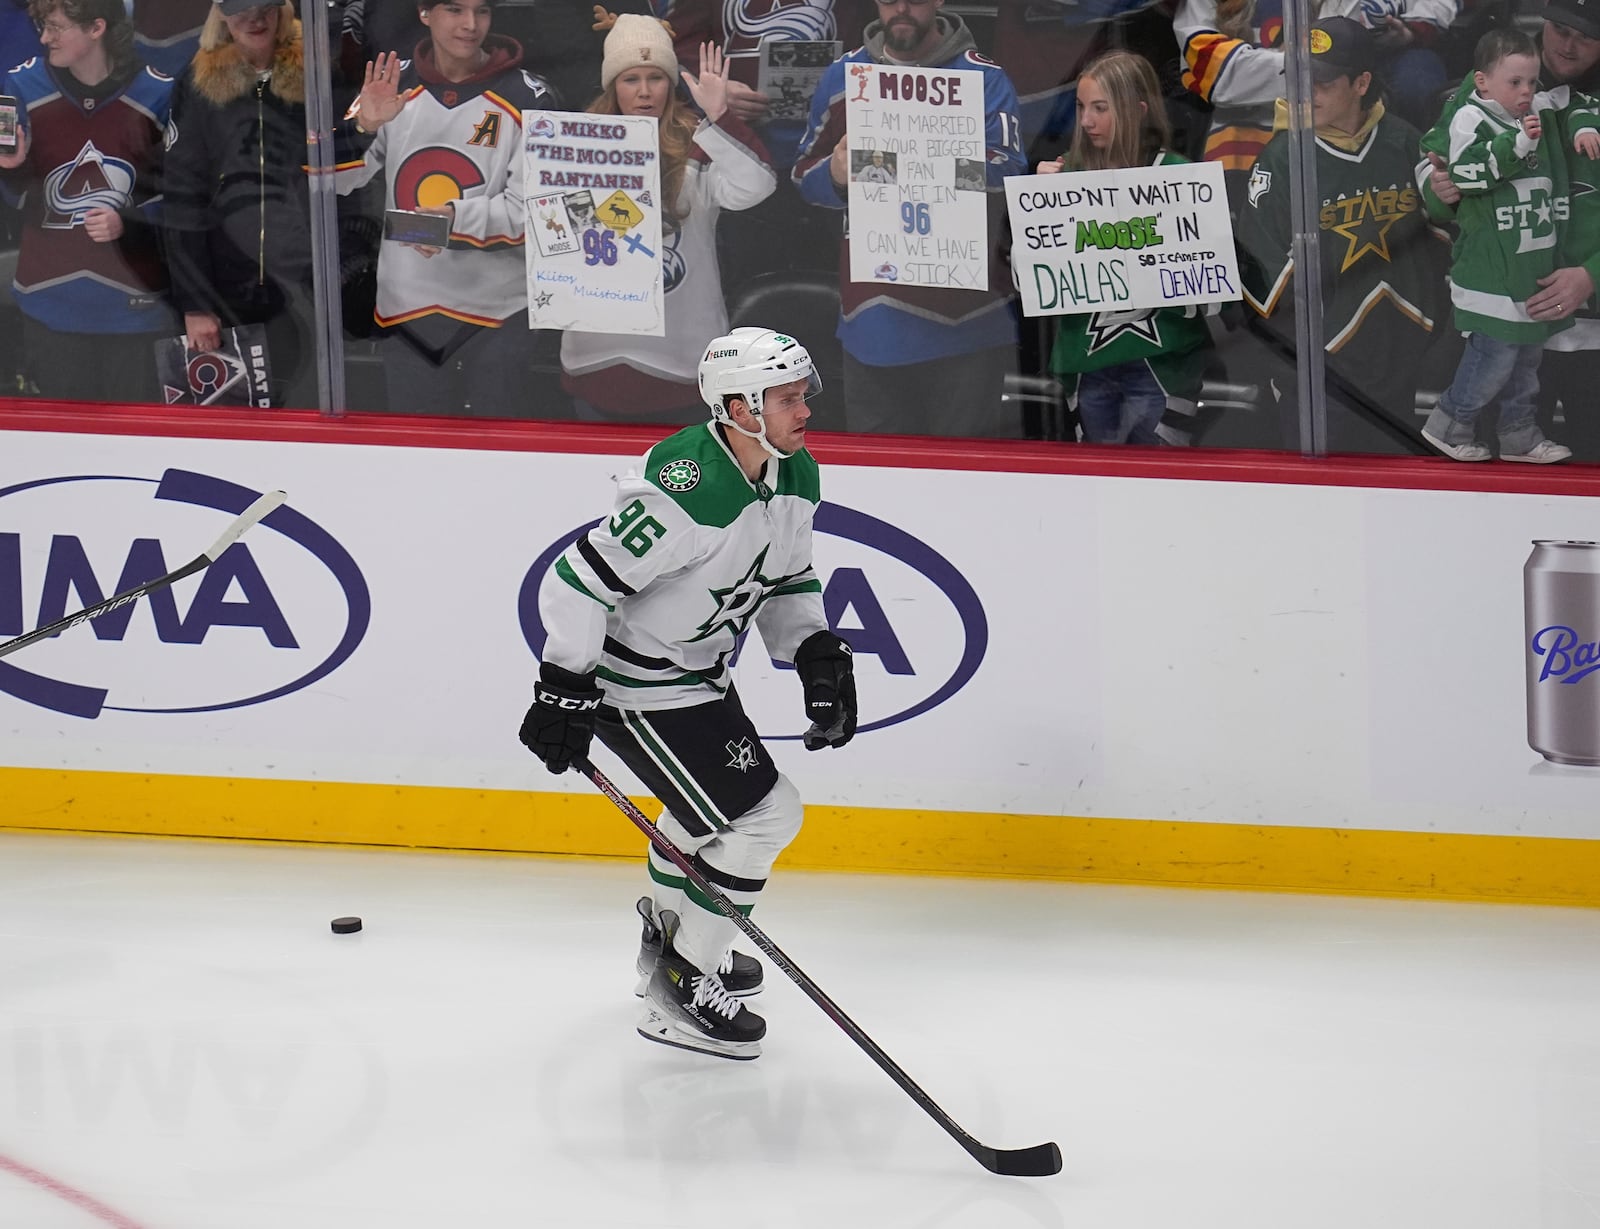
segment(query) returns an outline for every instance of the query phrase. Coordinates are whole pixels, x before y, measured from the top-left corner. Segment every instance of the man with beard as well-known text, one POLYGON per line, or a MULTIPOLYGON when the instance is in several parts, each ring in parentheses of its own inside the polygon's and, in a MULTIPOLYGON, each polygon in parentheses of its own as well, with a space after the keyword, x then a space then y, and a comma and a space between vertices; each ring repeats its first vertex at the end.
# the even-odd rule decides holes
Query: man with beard
MULTIPOLYGON (((1600 323, 1594 295, 1600 272, 1600 253, 1577 242, 1563 252, 1568 263, 1539 280, 1541 289, 1525 302, 1527 313, 1535 321, 1556 322, 1572 318, 1574 323, 1548 340, 1539 373, 1539 426, 1549 435, 1559 403, 1565 419, 1558 432, 1577 460, 1600 461, 1600 414, 1591 407, 1593 385, 1600 372, 1600 323)), ((1540 89, 1549 90, 1564 85, 1590 96, 1600 95, 1600 0, 1549 0, 1541 15, 1545 19, 1536 40, 1540 55, 1540 89)), ((1569 162, 1572 217, 1568 233, 1575 237, 1594 234, 1600 218, 1600 163, 1576 157, 1569 162)), ((1461 195, 1437 155, 1418 165, 1418 176, 1431 213, 1437 218, 1450 218, 1461 195)), ((1461 88, 1470 92, 1471 78, 1461 88)))
MULTIPOLYGON (((840 339, 843 345, 846 417, 849 430, 951 436, 1015 435, 1020 425, 1001 421, 1001 395, 1006 371, 1014 362, 1018 337, 1007 271, 1000 260, 990 260, 990 286, 969 290, 849 281, 849 236, 844 237, 840 339)), ((979 71, 984 81, 986 163, 991 242, 1004 208, 1003 179, 1024 172, 1016 91, 1004 70, 976 52, 972 35, 958 15, 942 13, 943 0, 877 0, 878 20, 866 27, 864 44, 831 65, 818 85, 793 175, 803 197, 817 207, 845 209, 850 169, 845 100, 850 65, 864 63, 979 71)))

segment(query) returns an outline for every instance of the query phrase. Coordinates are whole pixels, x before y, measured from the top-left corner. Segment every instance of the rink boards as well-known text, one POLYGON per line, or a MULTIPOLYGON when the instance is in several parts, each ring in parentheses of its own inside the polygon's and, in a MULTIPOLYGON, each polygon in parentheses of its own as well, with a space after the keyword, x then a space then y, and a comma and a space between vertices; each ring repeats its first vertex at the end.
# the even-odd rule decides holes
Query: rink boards
MULTIPOLYGON (((855 644, 862 732, 844 751, 802 752, 800 689, 751 636, 735 672, 747 708, 809 807, 787 865, 1437 895, 1600 904, 1600 769, 1552 765, 1528 746, 1522 570, 1534 539, 1599 538, 1589 479, 1578 472, 1518 490, 1427 489, 1470 468, 1402 462, 1381 472, 1405 488, 1335 465, 1197 466, 1081 451, 905 451, 819 440, 824 469, 815 554, 831 622, 855 644)), ((114 415, 41 430, 42 418, 10 413, 0 429, 0 640, 192 558, 256 492, 284 487, 290 502, 208 572, 159 597, 0 660, 0 826, 641 856, 638 835, 581 779, 553 779, 515 741, 543 638, 532 593, 554 554, 608 508, 611 483, 653 436, 456 430, 445 447, 414 447, 400 428, 256 416, 136 429, 114 415)))

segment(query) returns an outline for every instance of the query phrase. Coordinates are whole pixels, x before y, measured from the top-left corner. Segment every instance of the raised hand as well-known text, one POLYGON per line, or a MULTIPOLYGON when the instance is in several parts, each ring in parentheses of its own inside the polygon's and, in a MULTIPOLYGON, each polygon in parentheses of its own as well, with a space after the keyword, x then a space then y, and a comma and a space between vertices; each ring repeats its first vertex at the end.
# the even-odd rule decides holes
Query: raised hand
POLYGON ((698 78, 684 70, 680 73, 695 102, 708 120, 714 123, 726 112, 728 105, 730 62, 715 43, 703 42, 700 48, 700 70, 698 78))
POLYGON ((396 52, 380 53, 375 61, 369 61, 365 69, 362 88, 358 100, 357 120, 361 129, 368 133, 374 133, 385 123, 397 116, 404 107, 405 100, 399 91, 400 58, 396 52))
POLYGON ((1524 132, 1530 141, 1538 142, 1542 135, 1542 122, 1536 112, 1532 112, 1522 117, 1521 124, 1524 132))

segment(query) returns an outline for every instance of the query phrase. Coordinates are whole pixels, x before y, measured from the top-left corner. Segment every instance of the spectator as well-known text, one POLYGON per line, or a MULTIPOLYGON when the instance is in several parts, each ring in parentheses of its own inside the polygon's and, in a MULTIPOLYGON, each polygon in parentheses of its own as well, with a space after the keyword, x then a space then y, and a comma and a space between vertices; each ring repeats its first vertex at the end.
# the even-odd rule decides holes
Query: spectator
MULTIPOLYGON (((1005 374, 1014 362, 1018 337, 1005 270, 991 260, 991 287, 976 291, 850 282, 848 237, 841 253, 842 316, 838 334, 843 344, 846 417, 850 430, 976 436, 1014 433, 998 419, 1005 374)), ((1002 179, 1026 170, 1020 149, 1016 93, 1004 70, 976 53, 971 35, 959 16, 940 12, 944 0, 878 0, 879 19, 867 27, 865 45, 832 65, 818 87, 793 177, 804 197, 816 206, 844 209, 850 168, 845 112, 846 75, 850 63, 883 63, 973 70, 983 73, 986 120, 986 162, 991 204, 1003 203, 1002 179)), ((993 230, 998 230, 999 209, 992 209, 993 230)))
POLYGON ((1032 3, 1000 4, 995 21, 993 58, 1003 66, 1018 91, 1023 149, 1032 157, 1036 151, 1059 150, 1073 131, 1076 81, 1087 64, 1105 51, 1119 47, 1142 52, 1155 66, 1174 59, 1170 18, 1176 0, 1038 0, 1032 3), (1153 38, 1140 39, 1145 23, 1136 34, 1129 19, 1148 16, 1150 25, 1161 32, 1159 45, 1153 38))
POLYGON ((154 343, 177 332, 177 319, 166 297, 159 236, 160 166, 173 82, 143 65, 134 54, 134 30, 120 0, 34 0, 30 10, 39 27, 47 54, 11 69, 2 91, 17 99, 22 116, 15 150, 0 157, 7 199, 25 198, 15 292, 35 385, 45 397, 85 401, 149 401, 157 399, 154 343))
MULTIPOLYGON (((1369 32, 1347 18, 1329 18, 1314 24, 1312 42, 1313 111, 1317 185, 1322 204, 1317 216, 1329 408, 1328 445, 1336 451, 1395 449, 1396 438, 1412 448, 1419 359, 1437 329, 1444 302, 1445 243, 1431 228, 1409 174, 1419 139, 1414 127, 1386 111, 1372 67, 1377 55, 1369 32)), ((1287 106, 1279 101, 1276 130, 1251 173, 1236 228, 1245 300, 1265 322, 1262 330, 1293 362, 1293 260, 1287 106)), ((1292 397, 1293 373, 1272 382, 1276 392, 1292 397)))
POLYGON ((1476 49, 1473 93, 1447 112, 1423 140, 1422 149, 1446 157, 1448 173, 1462 193, 1451 273, 1455 323, 1467 335, 1466 351, 1452 381, 1423 430, 1424 440, 1457 461, 1489 460, 1490 448, 1475 440, 1475 422, 1481 409, 1499 398, 1500 459, 1546 464, 1568 459, 1571 450, 1544 437, 1536 422, 1539 364, 1545 339, 1571 326, 1569 320, 1549 321, 1532 318, 1524 303, 1538 288, 1538 277, 1553 273, 1569 228, 1567 168, 1571 151, 1600 157, 1600 133, 1588 99, 1563 86, 1550 93, 1537 93, 1540 60, 1534 42, 1518 29, 1496 29, 1482 36, 1476 49))
POLYGON ((1357 18, 1373 32, 1378 71, 1387 84, 1388 100, 1394 111, 1418 127, 1430 126, 1437 116, 1439 97, 1449 83, 1444 63, 1436 47, 1442 42, 1457 14, 1457 0, 1362 0, 1357 18))
MULTIPOLYGON (((1086 442, 1155 444, 1187 441, 1187 437, 1161 428, 1170 404, 1176 415, 1194 416, 1211 342, 1203 308, 1189 306, 1060 316, 1050 367, 1063 380, 1086 442)), ((1077 80, 1077 125, 1067 156, 1038 165, 1045 174, 1181 164, 1188 161, 1170 150, 1171 137, 1155 72, 1147 60, 1129 51, 1111 51, 1092 61, 1077 80)))
POLYGON ((514 40, 490 33, 493 0, 419 0, 418 10, 428 34, 403 69, 396 53, 383 55, 368 65, 351 122, 357 135, 371 138, 361 161, 340 167, 338 191, 351 193, 378 175, 385 175, 385 208, 443 216, 451 221, 448 248, 385 241, 378 257, 376 306, 390 411, 508 416, 525 415, 528 336, 524 232, 522 111, 548 109, 554 100, 546 84, 522 68, 522 49, 514 40))
POLYGON ((218 0, 207 17, 198 54, 174 90, 171 134, 166 162, 165 223, 172 288, 191 347, 207 351, 221 348, 223 328, 249 324, 266 326, 273 405, 312 406, 316 401, 311 295, 312 265, 308 202, 305 99, 301 26, 287 0, 218 0))
POLYGON ((6 70, 42 53, 44 49, 30 11, 29 0, 0 0, 0 71, 6 70))
MULTIPOLYGON (((1600 358, 1600 322, 1593 293, 1600 278, 1600 250, 1574 249, 1565 252, 1566 263, 1538 281, 1540 289, 1525 302, 1530 317, 1547 321, 1571 320, 1573 326, 1549 338, 1539 373, 1540 399, 1539 421, 1542 432, 1553 432, 1558 407, 1562 414, 1562 437, 1579 460, 1600 461, 1600 413, 1593 408, 1593 389, 1600 358)), ((1600 94, 1600 0, 1550 0, 1542 11, 1543 23, 1536 40, 1540 54, 1541 84, 1548 91, 1564 85, 1593 97, 1600 94)), ((1600 218, 1600 165, 1578 158, 1571 165, 1572 234, 1587 234, 1600 218)), ((1461 196, 1436 153, 1431 166, 1425 161, 1417 170, 1431 211, 1439 218, 1449 217, 1461 196)), ((1471 82, 1463 82, 1456 101, 1470 93, 1471 82)))
MULTIPOLYGON (((1204 147, 1207 162, 1221 162, 1229 183, 1229 202, 1237 212, 1245 176, 1272 134, 1275 101, 1283 95, 1283 11, 1275 0, 1182 0, 1172 24, 1184 62, 1183 87, 1214 109, 1204 147)), ((1431 26, 1446 29, 1454 17, 1454 0, 1364 0, 1373 6, 1397 5, 1400 15, 1391 23, 1384 15, 1384 33, 1372 53, 1378 58, 1424 37, 1418 31, 1431 26)), ((1329 0, 1320 7, 1320 16, 1362 18, 1363 0, 1329 0)), ((1395 69, 1415 74, 1425 66, 1419 58, 1395 60, 1395 69)), ((1443 85, 1442 63, 1428 80, 1443 85)), ((1413 88, 1428 88, 1421 77, 1413 88)))
POLYGON ((728 321, 715 242, 718 213, 748 208, 772 194, 776 179, 761 142, 728 105, 729 63, 717 46, 702 44, 698 77, 681 72, 668 31, 654 18, 622 14, 606 37, 601 77, 603 93, 589 109, 590 113, 659 118, 665 337, 567 332, 560 347, 564 383, 581 417, 680 422, 698 421, 704 414, 696 376, 705 338, 727 332, 728 321), (675 91, 680 74, 704 119, 697 116, 675 91))

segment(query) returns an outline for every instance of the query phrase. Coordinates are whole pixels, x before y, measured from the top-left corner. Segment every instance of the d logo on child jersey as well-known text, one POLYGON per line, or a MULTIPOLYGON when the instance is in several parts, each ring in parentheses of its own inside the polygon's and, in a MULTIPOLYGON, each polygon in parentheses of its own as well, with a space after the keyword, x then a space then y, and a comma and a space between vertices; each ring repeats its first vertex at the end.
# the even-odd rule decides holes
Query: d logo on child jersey
POLYGON ((472 160, 457 150, 448 147, 432 146, 417 150, 402 162, 393 180, 395 208, 408 210, 437 207, 465 196, 468 190, 483 186, 486 181, 482 172, 472 160))
POLYGON ((135 170, 129 162, 104 155, 90 141, 85 144, 72 163, 59 166, 45 176, 43 188, 45 211, 41 226, 51 229, 68 229, 83 224, 87 211, 97 208, 119 210, 129 201, 135 180, 135 170))
POLYGON ((1518 197, 1518 204, 1500 206, 1495 210, 1496 230, 1518 232, 1518 245, 1516 250, 1519 254, 1551 248, 1556 244, 1556 225, 1567 221, 1570 213, 1570 203, 1568 197, 1554 195, 1552 180, 1543 177, 1514 179, 1518 197))

